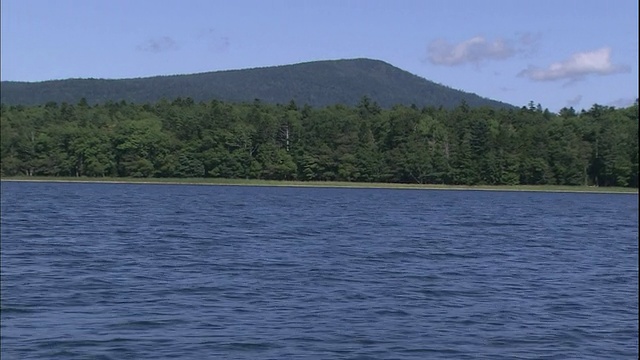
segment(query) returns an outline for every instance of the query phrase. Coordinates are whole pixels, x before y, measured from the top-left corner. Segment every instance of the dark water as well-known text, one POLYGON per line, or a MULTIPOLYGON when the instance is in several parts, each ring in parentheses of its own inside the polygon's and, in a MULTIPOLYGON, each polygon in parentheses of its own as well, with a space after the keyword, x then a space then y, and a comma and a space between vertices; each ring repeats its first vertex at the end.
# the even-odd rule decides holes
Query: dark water
POLYGON ((634 195, 298 188, 98 184, 28 183, 2 182, 1 278, 1 359, 157 359, 161 358, 288 359, 636 359, 638 354, 638 197, 634 195))

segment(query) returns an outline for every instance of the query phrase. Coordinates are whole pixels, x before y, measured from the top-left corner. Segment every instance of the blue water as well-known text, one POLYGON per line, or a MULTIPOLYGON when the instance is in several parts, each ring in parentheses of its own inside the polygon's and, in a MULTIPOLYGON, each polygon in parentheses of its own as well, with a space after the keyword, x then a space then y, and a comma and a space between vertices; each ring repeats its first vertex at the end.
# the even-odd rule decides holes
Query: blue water
POLYGON ((638 195, 454 191, 110 184, 24 183, 2 181, 1 266, 1 359, 300 359, 637 359, 638 353, 638 195))

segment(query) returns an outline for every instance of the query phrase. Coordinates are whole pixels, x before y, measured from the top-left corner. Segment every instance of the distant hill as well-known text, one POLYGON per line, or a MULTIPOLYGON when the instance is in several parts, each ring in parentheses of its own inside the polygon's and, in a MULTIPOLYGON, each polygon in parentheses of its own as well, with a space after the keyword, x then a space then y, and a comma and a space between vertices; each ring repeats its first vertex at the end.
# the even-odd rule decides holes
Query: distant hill
POLYGON ((335 104, 356 105, 365 95, 386 109, 397 104, 451 108, 459 105, 463 100, 471 107, 487 106, 497 108, 513 107, 508 104, 484 98, 474 94, 452 89, 417 76, 379 60, 363 59, 350 59, 307 62, 298 64, 259 68, 210 72, 186 75, 160 76, 144 78, 110 80, 102 79, 72 79, 37 82, 24 82, 2 81, 0 85, 0 102, 9 105, 38 105, 53 101, 59 103, 76 103, 83 97, 91 104, 122 100, 135 103, 152 103, 164 98, 170 100, 189 97, 196 101, 209 101, 213 99, 234 102, 246 102, 258 99, 264 102, 286 104, 293 100, 298 104, 319 107, 335 104))

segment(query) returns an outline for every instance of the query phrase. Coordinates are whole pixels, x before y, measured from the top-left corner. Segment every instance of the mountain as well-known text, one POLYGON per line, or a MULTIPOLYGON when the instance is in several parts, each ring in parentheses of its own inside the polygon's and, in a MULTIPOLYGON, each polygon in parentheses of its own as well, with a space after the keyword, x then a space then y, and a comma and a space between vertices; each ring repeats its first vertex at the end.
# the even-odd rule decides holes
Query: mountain
POLYGON ((412 74, 379 60, 363 59, 318 61, 270 67, 210 72, 185 75, 159 76, 143 78, 110 80, 104 79, 72 79, 37 82, 24 82, 4 81, 0 82, 0 101, 7 105, 35 105, 56 102, 76 103, 83 97, 91 104, 122 100, 135 103, 152 103, 164 98, 170 100, 189 97, 196 101, 209 101, 213 99, 234 102, 246 102, 258 99, 264 102, 286 104, 293 100, 298 104, 320 107, 339 103, 352 106, 357 104, 365 95, 386 109, 397 104, 451 108, 459 105, 463 100, 471 107, 487 106, 497 108, 509 108, 511 105, 447 87, 412 74))

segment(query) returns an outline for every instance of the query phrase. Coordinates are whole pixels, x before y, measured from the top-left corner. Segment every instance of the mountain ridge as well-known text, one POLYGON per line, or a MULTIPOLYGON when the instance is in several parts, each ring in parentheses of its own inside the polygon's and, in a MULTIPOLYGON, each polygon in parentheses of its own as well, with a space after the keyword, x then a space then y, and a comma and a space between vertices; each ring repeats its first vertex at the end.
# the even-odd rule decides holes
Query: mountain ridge
POLYGON ((191 97, 194 101, 209 101, 213 99, 234 102, 248 102, 257 99, 269 103, 288 103, 292 100, 301 105, 306 104, 315 107, 322 107, 336 104, 355 105, 365 96, 378 103, 381 107, 388 108, 395 105, 440 106, 451 108, 457 106, 463 101, 472 107, 486 106, 498 108, 513 108, 513 105, 482 97, 476 94, 453 89, 426 79, 380 60, 358 58, 350 59, 309 61, 294 64, 182 74, 117 79, 77 78, 50 80, 34 82, 4 81, 0 82, 0 101, 7 105, 40 105, 49 102, 77 103, 83 97, 91 104, 122 100, 135 103, 148 103, 160 100, 191 97))

